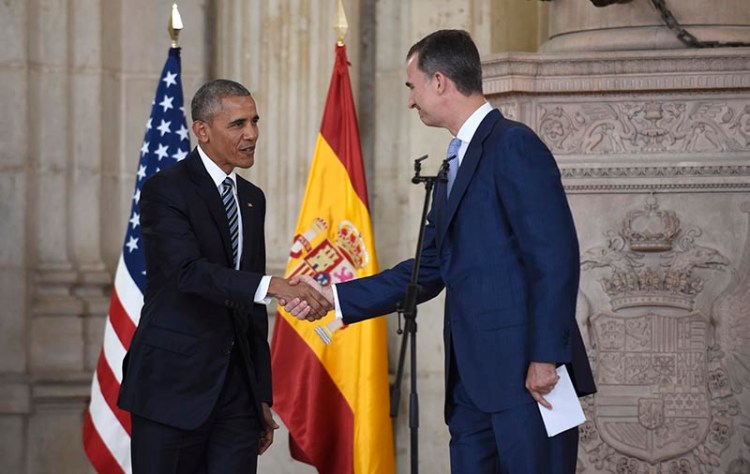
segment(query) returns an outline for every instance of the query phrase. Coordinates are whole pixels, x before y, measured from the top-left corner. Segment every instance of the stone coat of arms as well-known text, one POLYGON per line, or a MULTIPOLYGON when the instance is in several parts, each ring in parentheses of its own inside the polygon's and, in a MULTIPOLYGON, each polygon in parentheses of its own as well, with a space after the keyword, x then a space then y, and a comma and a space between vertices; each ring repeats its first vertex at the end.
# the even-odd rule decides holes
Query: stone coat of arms
MULTIPOLYGON (((660 210, 656 198, 650 196, 644 209, 627 212, 618 231, 607 231, 605 245, 590 248, 582 254, 581 269, 598 278, 602 290, 609 299, 609 308, 579 311, 579 323, 589 331, 590 352, 599 392, 583 401, 588 420, 581 428, 581 465, 603 472, 628 474, 655 473, 687 474, 719 471, 721 453, 727 449, 736 433, 741 411, 736 395, 750 383, 750 238, 746 239, 743 259, 727 288, 712 301, 710 315, 695 309, 695 301, 715 273, 730 268, 730 261, 720 250, 701 240, 702 230, 696 227, 684 228, 674 210, 660 210)), ((750 205, 743 205, 743 212, 750 213, 750 205)))

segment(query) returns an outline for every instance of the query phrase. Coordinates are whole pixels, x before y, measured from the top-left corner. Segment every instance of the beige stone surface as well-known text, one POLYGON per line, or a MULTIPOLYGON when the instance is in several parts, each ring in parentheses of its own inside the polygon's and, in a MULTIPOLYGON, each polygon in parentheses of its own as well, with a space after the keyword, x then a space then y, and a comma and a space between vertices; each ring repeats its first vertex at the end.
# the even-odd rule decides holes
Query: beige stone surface
MULTIPOLYGON (((550 4, 549 17, 549 39, 540 49, 547 52, 567 51, 647 50, 652 49, 681 49, 686 47, 666 26, 650 0, 634 0, 628 3, 611 5, 605 8, 595 8, 589 0, 556 0, 550 4)), ((750 42, 750 11, 745 0, 726 0, 712 3, 710 9, 703 0, 683 0, 665 2, 681 26, 702 41, 750 42)))
POLYGON ((27 343, 25 339, 27 332, 27 323, 26 312, 28 307, 26 299, 26 278, 24 266, 0 266, 0 300, 2 304, 0 308, 0 373, 24 373, 27 368, 27 343))
POLYGON ((2 463, 3 469, 10 473, 20 473, 27 472, 24 454, 25 452, 25 440, 24 436, 25 428, 25 421, 23 416, 0 416, 0 433, 2 433, 2 441, 0 444, 0 460, 2 463))
POLYGON ((29 418, 28 425, 26 449, 28 472, 36 474, 79 474, 91 471, 82 447, 81 439, 79 435, 83 410, 81 406, 81 400, 74 404, 70 403, 52 404, 40 403, 34 414, 29 418))

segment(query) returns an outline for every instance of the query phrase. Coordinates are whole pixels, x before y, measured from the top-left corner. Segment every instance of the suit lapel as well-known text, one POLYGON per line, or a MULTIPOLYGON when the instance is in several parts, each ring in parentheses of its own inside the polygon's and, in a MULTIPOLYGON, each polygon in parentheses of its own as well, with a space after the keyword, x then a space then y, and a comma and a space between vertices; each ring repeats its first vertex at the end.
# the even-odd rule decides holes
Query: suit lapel
POLYGON ((252 202, 250 190, 247 182, 239 176, 237 176, 238 204, 242 219, 243 233, 243 244, 242 255, 240 265, 240 269, 245 269, 250 267, 253 254, 252 248, 255 231, 257 228, 257 212, 254 206, 256 203, 252 202))
POLYGON ((232 261, 231 239, 229 233, 229 225, 223 204, 217 188, 204 166, 196 149, 195 148, 187 158, 186 158, 191 179, 195 186, 198 194, 204 202, 209 210, 209 213, 214 221, 220 233, 227 259, 227 263, 232 261))
POLYGON ((444 214, 441 220, 442 224, 439 228, 438 240, 442 241, 443 236, 455 214, 459 204, 463 197, 474 175, 480 161, 483 155, 483 143, 492 130, 495 124, 502 115, 494 108, 482 121, 476 131, 470 143, 461 163, 450 195, 445 203, 444 214))

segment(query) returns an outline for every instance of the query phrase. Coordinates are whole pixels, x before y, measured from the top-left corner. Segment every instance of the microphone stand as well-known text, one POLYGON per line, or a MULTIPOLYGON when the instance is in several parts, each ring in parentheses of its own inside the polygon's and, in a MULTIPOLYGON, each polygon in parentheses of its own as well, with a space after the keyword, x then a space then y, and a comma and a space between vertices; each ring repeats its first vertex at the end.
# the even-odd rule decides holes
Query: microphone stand
POLYGON ((407 343, 411 340, 410 362, 410 386, 409 413, 411 474, 418 474, 418 447, 419 403, 417 389, 416 334, 417 298, 420 287, 417 283, 422 254, 424 234, 432 191, 436 182, 447 182, 449 162, 455 155, 444 160, 439 171, 436 176, 421 176, 421 162, 428 158, 427 154, 413 161, 415 174, 411 181, 415 184, 423 183, 425 187, 425 196, 415 257, 410 281, 403 301, 397 305, 397 311, 399 315, 399 325, 398 334, 403 334, 402 338, 396 379, 392 392, 390 414, 392 418, 396 418, 398 413, 407 343), (401 330, 401 314, 404 318, 404 331, 401 330))

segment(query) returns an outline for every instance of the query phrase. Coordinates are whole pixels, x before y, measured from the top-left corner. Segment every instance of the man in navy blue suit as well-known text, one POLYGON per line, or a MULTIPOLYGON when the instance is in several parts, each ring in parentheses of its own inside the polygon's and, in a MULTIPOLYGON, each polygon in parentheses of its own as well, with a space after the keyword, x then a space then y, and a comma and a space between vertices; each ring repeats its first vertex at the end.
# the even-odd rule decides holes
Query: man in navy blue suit
MULTIPOLYGON (((483 97, 480 55, 466 31, 441 30, 427 36, 409 49, 406 67, 409 108, 415 109, 426 126, 446 128, 453 137, 452 166, 458 165, 454 180, 436 186, 433 206, 429 214, 419 275, 420 301, 431 299, 446 288, 444 328, 446 387, 445 416, 451 435, 450 449, 451 469, 453 473, 575 473, 578 439, 577 427, 548 439, 537 403, 550 407, 544 397, 558 382, 556 367, 566 363, 579 396, 595 392, 595 386, 575 315, 579 275, 579 251, 576 232, 556 163, 544 143, 526 125, 503 118, 483 97)), ((377 275, 321 289, 347 325, 393 311, 404 296, 414 261, 409 259, 377 275)))
POLYGON ((265 275, 264 221, 266 208, 264 192, 237 174, 235 168, 250 168, 254 163, 259 118, 254 100, 245 87, 233 81, 216 80, 203 85, 194 96, 191 106, 193 132, 200 143, 183 161, 155 175, 144 184, 141 197, 141 220, 147 272, 147 285, 140 321, 123 364, 123 379, 117 405, 132 414, 131 454, 133 474, 256 473, 257 457, 271 445, 276 424, 269 409, 272 404, 271 371, 266 306, 271 296, 283 303, 290 300, 305 301, 300 317, 322 317, 331 307, 318 292, 306 285, 291 286, 284 279, 265 275))

